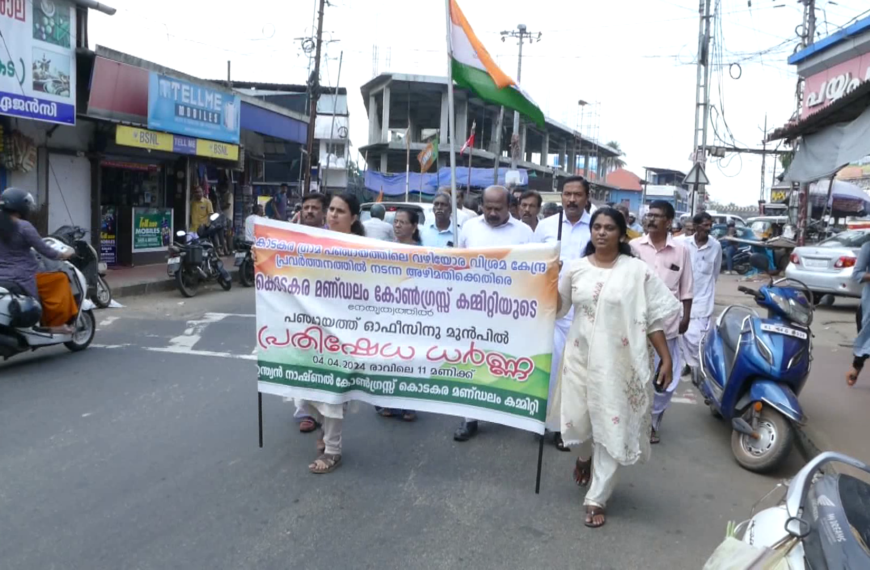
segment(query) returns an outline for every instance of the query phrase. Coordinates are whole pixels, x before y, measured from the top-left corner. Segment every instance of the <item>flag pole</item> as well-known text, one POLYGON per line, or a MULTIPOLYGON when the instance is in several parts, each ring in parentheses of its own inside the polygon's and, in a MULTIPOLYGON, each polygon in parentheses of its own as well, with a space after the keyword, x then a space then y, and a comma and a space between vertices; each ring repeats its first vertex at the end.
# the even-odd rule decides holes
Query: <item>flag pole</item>
POLYGON ((447 48, 448 76, 447 84, 448 96, 448 117, 450 164, 451 176, 451 201, 454 232, 454 247, 459 247, 459 236, 456 181, 455 148, 455 137, 454 92, 453 82, 452 63, 451 21, 450 10, 451 0, 445 0, 446 14, 446 34, 447 48))

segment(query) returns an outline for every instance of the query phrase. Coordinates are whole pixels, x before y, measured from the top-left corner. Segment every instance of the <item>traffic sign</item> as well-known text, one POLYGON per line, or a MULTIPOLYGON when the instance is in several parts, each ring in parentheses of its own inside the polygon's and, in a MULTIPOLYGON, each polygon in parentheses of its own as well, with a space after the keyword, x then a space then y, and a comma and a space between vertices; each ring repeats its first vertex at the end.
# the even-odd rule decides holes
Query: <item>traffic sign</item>
POLYGON ((702 163, 696 162, 690 171, 683 180, 683 184, 690 185, 709 185, 709 180, 706 175, 702 163))

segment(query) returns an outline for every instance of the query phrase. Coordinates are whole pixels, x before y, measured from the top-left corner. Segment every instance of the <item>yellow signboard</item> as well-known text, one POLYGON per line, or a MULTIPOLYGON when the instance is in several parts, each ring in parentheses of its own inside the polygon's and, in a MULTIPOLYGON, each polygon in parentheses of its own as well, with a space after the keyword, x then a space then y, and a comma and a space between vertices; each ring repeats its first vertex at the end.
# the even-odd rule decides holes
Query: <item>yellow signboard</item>
POLYGON ((116 144, 121 145, 173 153, 194 155, 232 161, 237 161, 239 156, 239 146, 237 145, 164 133, 141 128, 120 125, 116 126, 116 144))
POLYGON ((239 149, 237 145, 201 139, 196 139, 196 155, 226 160, 238 161, 239 149))
POLYGON ((144 129, 120 125, 116 127, 116 143, 125 146, 130 146, 147 149, 174 152, 173 135, 169 134, 152 131, 144 129))

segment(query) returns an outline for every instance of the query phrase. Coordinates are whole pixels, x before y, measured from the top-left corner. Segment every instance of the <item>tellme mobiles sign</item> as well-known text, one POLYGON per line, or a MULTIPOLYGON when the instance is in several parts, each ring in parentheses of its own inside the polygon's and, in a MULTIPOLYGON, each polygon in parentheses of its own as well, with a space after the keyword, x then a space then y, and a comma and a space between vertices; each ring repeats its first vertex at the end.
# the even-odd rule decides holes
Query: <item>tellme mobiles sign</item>
POLYGON ((4 45, 0 53, 0 114, 56 123, 74 125, 76 112, 75 102, 76 84, 75 40, 72 36, 76 28, 75 11, 72 3, 65 0, 0 0, 0 29, 4 45))
POLYGON ((148 128, 184 135, 238 144, 240 133, 240 100, 239 96, 157 73, 152 71, 149 77, 148 128))

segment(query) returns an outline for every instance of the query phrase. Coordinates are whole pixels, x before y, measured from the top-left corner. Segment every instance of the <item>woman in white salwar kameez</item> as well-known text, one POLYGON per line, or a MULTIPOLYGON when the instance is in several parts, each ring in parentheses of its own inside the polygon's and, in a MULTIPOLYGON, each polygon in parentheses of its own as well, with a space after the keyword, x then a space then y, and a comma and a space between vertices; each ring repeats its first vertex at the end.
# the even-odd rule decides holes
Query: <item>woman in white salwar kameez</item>
POLYGON ((653 380, 664 390, 673 380, 671 361, 661 322, 680 310, 680 304, 662 281, 639 259, 632 257, 629 246, 621 241, 627 232, 623 215, 611 207, 598 210, 591 218, 591 238, 586 257, 572 261, 560 281, 558 319, 573 306, 575 316, 569 332, 548 422, 559 422, 566 447, 583 444, 575 469, 575 480, 581 487, 591 483, 585 499, 587 526, 595 528, 605 524, 605 506, 615 486, 617 467, 646 461, 650 454, 650 412, 653 399, 653 380), (658 378, 653 379, 648 343, 652 345, 662 361, 658 378))

